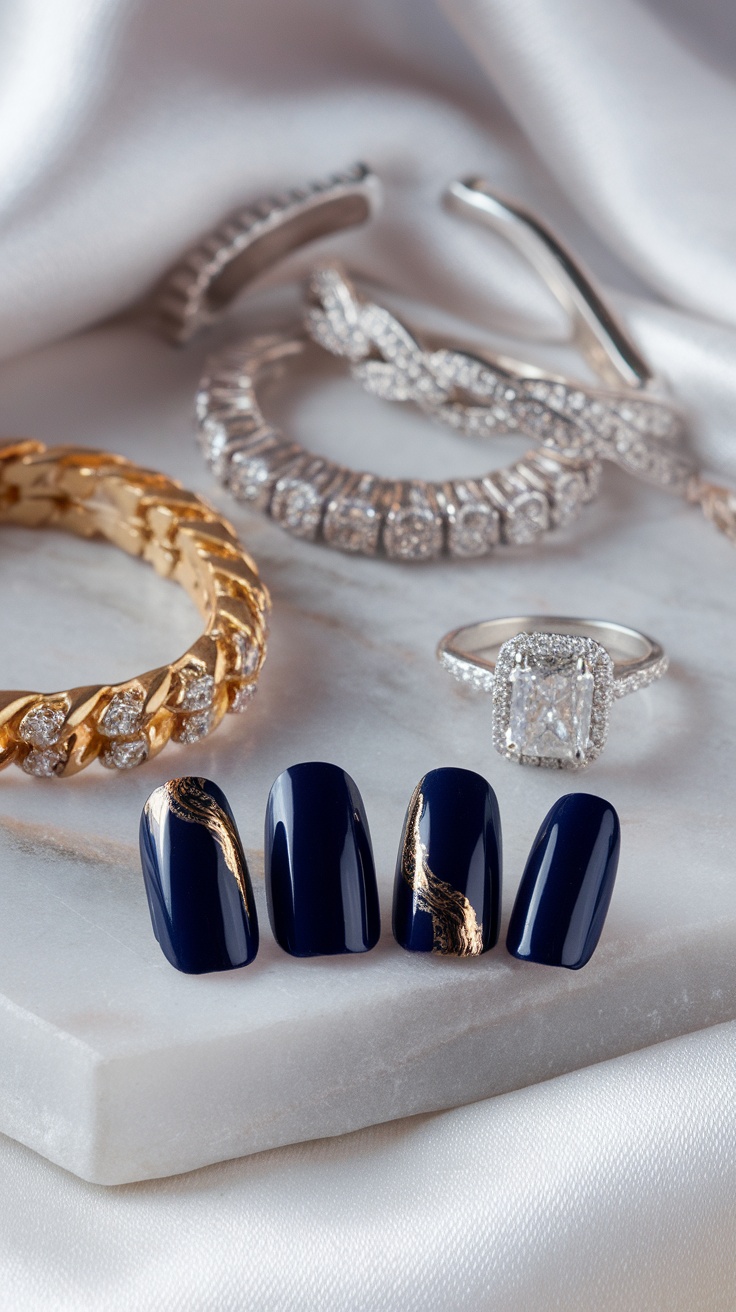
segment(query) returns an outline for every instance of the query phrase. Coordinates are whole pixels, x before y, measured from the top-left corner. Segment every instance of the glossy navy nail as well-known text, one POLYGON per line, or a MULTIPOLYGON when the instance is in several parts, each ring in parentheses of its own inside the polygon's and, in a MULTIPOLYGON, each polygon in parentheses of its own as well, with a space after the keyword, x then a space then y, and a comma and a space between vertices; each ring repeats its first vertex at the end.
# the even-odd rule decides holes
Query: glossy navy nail
POLYGON ((412 796, 406 816, 397 860, 393 909, 393 932, 398 943, 406 950, 456 956, 480 955, 494 946, 498 940, 501 881, 501 832, 498 806, 494 790, 479 774, 462 768, 448 767, 433 770, 422 778, 412 796))
POLYGON ((174 779, 153 791, 143 809, 140 826, 140 849, 144 880, 154 932, 168 961, 183 973, 196 974, 233 969, 247 965, 256 956, 259 941, 257 918, 249 873, 234 819, 225 795, 214 783, 202 778, 188 777, 174 779))
POLYGON ((545 818, 530 852, 511 916, 507 939, 508 952, 521 960, 579 970, 588 962, 598 943, 614 887, 620 848, 620 824, 615 810, 604 798, 577 792, 559 799, 545 818))
POLYGON ((366 952, 375 946, 380 934, 380 914, 371 842, 363 802, 353 779, 342 769, 326 762, 297 763, 282 773, 274 783, 268 800, 265 835, 265 873, 269 915, 275 939, 286 952, 299 957, 366 952))

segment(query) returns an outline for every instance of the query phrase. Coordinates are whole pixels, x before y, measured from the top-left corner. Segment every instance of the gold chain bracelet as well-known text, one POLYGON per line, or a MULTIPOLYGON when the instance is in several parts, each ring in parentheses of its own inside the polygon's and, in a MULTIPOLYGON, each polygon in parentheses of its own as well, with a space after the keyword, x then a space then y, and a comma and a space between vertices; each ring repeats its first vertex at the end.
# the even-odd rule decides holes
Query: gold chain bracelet
POLYGON ((31 775, 66 777, 81 771, 96 758, 112 770, 134 767, 158 753, 170 739, 193 743, 212 731, 227 712, 244 710, 254 692, 265 654, 269 595, 230 524, 203 499, 162 474, 142 468, 115 454, 69 447, 48 448, 36 441, 24 441, 0 448, 0 522, 66 530, 84 537, 101 537, 152 564, 158 573, 183 585, 206 621, 206 631, 180 659, 119 684, 82 687, 50 694, 22 691, 0 691, 0 769, 15 762, 31 775))

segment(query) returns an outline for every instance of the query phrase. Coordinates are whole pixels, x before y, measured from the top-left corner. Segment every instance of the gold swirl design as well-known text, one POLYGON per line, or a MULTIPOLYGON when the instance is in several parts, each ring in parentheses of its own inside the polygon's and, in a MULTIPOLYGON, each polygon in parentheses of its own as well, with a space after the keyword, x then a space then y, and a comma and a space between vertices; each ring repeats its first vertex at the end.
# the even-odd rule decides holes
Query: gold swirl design
POLYGON ((424 802, 421 788, 417 787, 410 802, 402 858, 402 874, 413 893, 419 909, 430 913, 433 929, 433 952, 446 955, 466 956, 479 955, 483 950, 482 928, 478 923, 474 908, 465 896, 448 883, 437 878, 429 867, 427 849, 420 836, 419 828, 424 802))
POLYGON ((184 777, 168 781, 163 787, 171 813, 177 818, 188 823, 201 824, 212 834, 220 847, 226 865, 236 879, 247 915, 251 914, 238 834, 230 817, 206 790, 204 778, 184 777))

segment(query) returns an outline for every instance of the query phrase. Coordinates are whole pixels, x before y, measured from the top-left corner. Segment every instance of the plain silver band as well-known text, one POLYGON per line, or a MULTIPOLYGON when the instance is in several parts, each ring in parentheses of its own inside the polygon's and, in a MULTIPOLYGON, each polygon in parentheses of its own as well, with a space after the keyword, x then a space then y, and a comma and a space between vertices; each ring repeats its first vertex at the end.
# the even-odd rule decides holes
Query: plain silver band
POLYGON ((457 678, 464 679, 464 672, 478 671, 484 678, 467 680, 490 692, 498 652, 505 642, 520 633, 546 633, 590 637, 606 649, 613 660, 614 693, 617 698, 646 686, 666 672, 668 659, 660 643, 638 631, 615 622, 567 617, 537 615, 502 618, 483 621, 453 630, 442 638, 437 649, 438 658, 457 678))

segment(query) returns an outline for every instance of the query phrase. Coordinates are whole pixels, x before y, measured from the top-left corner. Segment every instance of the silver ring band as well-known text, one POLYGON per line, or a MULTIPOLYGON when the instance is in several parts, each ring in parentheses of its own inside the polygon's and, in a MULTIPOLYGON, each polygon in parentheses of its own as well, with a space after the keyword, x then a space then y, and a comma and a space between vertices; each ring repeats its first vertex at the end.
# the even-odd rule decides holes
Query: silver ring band
POLYGON ((537 615, 488 620, 462 627, 444 635, 437 648, 438 658, 452 676, 471 687, 493 694, 493 744, 501 754, 520 763, 559 768, 581 768, 597 758, 605 745, 611 701, 643 688, 667 673, 668 658, 659 642, 630 627, 608 621, 537 615))
POLYGON ((266 422, 256 392, 266 375, 279 372, 312 344, 299 333, 252 338, 212 359, 201 383, 197 403, 201 447, 213 472, 237 499, 263 511, 297 537, 321 541, 340 550, 407 561, 429 560, 446 553, 457 558, 480 557, 500 543, 521 545, 574 518, 598 490, 599 462, 574 459, 545 448, 530 452, 509 467, 480 477, 436 482, 385 479, 371 473, 355 471, 309 452, 266 422))
POLYGON ((476 682, 472 677, 465 679, 465 672, 479 672, 483 690, 491 690, 497 656, 504 643, 521 633, 545 633, 591 637, 607 650, 613 661, 614 695, 618 698, 647 686, 666 672, 668 660, 661 645, 655 640, 629 627, 610 621, 576 619, 568 617, 536 615, 489 620, 458 628, 444 636, 437 648, 438 657, 447 668, 464 682, 476 682))
POLYGON ((381 191, 379 180, 364 164, 357 164, 346 171, 275 196, 267 196, 232 213, 188 251, 164 277, 155 295, 155 311, 159 332, 173 344, 187 343, 201 328, 215 321, 245 288, 295 250, 310 242, 366 222, 380 205, 381 191))

